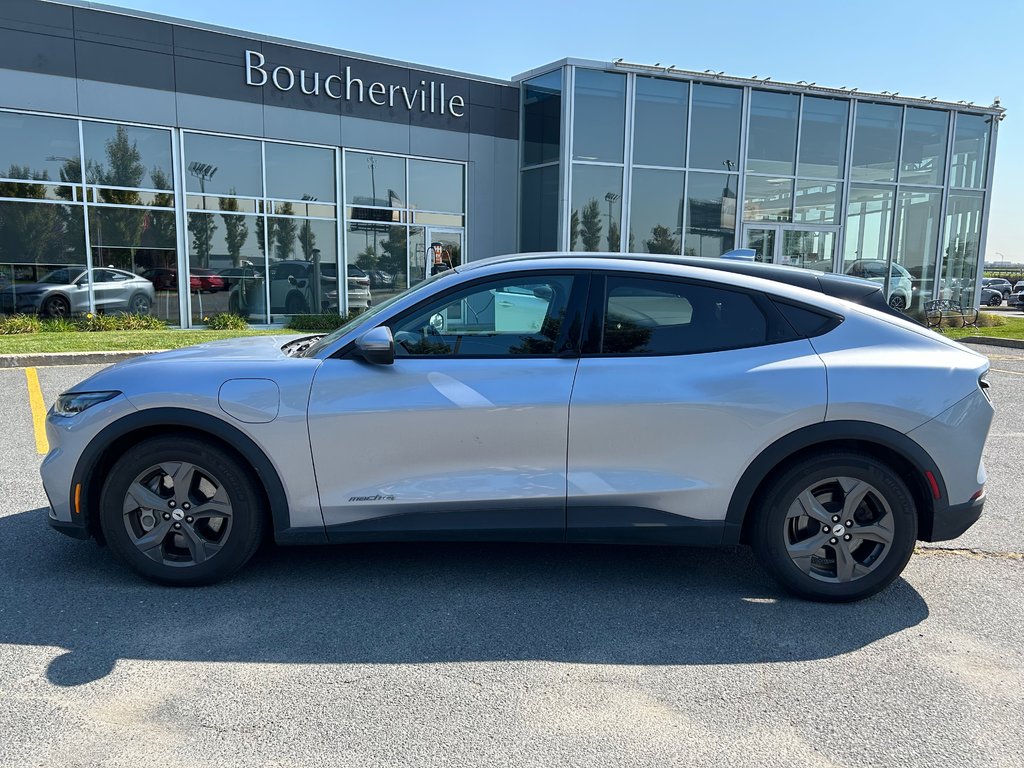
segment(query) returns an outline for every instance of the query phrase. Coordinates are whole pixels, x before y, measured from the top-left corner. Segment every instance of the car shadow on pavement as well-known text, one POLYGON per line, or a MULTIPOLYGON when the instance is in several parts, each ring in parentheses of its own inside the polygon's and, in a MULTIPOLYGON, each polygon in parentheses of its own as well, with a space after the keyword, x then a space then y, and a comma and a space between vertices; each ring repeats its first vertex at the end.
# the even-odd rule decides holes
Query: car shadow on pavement
POLYGON ((144 582, 116 561, 109 549, 69 540, 48 529, 45 509, 0 517, 0 643, 66 648, 47 668, 48 680, 63 687, 91 682, 109 674, 118 659, 285 663, 417 663, 512 660, 639 665, 707 665, 823 659, 852 651, 922 622, 929 614, 923 598, 903 579, 869 600, 845 605, 811 603, 788 597, 765 576, 746 549, 702 550, 689 548, 515 544, 385 544, 290 548, 267 547, 232 580, 206 588, 167 588, 144 582))

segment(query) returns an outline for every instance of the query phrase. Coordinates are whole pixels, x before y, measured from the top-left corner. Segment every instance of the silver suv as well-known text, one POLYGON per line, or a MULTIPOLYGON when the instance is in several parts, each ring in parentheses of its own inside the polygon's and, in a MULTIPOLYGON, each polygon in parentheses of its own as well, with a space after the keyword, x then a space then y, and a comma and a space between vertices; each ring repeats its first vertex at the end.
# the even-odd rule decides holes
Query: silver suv
MULTIPOLYGON (((69 266, 53 270, 34 283, 9 285, 0 296, 0 312, 36 313, 50 317, 60 317, 87 312, 89 308, 88 287, 88 274, 83 266, 69 266)), ((137 314, 149 314, 156 294, 152 282, 133 273, 113 268, 94 268, 92 272, 94 305, 98 311, 109 312, 121 311, 137 314)))
POLYGON ((993 414, 984 379, 987 359, 888 310, 878 285, 863 280, 784 267, 709 260, 554 254, 503 258, 458 266, 388 300, 326 337, 251 337, 151 355, 110 367, 61 395, 48 417, 49 453, 41 466, 53 527, 78 538, 96 537, 143 576, 167 584, 207 584, 235 572, 253 555, 268 530, 279 544, 446 539, 752 545, 763 564, 785 588, 808 598, 845 602, 877 592, 902 573, 917 540, 955 539, 980 516, 984 500, 982 452, 993 414))

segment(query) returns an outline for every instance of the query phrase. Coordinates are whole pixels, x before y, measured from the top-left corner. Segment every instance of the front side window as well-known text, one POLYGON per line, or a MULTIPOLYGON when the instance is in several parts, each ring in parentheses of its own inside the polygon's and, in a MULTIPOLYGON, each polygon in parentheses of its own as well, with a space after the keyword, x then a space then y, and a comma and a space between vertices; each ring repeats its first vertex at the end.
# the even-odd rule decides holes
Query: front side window
POLYGON ((567 275, 548 276, 522 275, 475 285, 441 298, 397 321, 392 327, 397 357, 456 356, 495 356, 554 355, 566 312, 573 279, 567 275))
POLYGON ((713 285, 694 284, 661 279, 624 276, 608 276, 606 285, 605 313, 600 351, 607 355, 638 354, 663 355, 680 355, 756 346, 770 342, 769 324, 765 314, 751 295, 713 285))

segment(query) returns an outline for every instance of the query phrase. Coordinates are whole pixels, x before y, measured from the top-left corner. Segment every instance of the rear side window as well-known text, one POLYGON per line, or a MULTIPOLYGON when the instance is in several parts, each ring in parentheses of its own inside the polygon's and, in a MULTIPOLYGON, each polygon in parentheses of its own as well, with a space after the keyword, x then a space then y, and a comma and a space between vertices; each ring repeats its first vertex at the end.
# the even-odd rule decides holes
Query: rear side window
POLYGON ((606 284, 604 321, 600 349, 603 354, 636 354, 669 355, 689 354, 756 346, 779 341, 775 325, 771 323, 753 295, 708 284, 696 284, 666 280, 608 275, 606 284))
POLYGON ((823 334, 837 326, 842 319, 832 314, 822 313, 803 306, 794 305, 780 300, 774 300, 775 305, 787 322, 791 325, 798 336, 809 338, 823 334))

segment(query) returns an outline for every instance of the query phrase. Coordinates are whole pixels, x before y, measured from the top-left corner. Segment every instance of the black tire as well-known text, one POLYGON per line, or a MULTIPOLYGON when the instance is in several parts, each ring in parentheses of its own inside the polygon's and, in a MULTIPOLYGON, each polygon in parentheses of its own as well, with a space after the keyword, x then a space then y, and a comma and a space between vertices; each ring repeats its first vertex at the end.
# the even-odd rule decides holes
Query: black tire
POLYGON ((844 451, 828 451, 794 462, 783 470, 762 496, 751 529, 751 544, 761 564, 787 591, 804 598, 832 602, 846 602, 865 598, 883 589, 901 574, 914 550, 918 526, 917 509, 912 495, 899 475, 884 463, 866 454, 844 451), (819 512, 827 513, 825 520, 794 515, 806 507, 798 500, 805 491, 821 503, 819 512), (863 483, 871 489, 858 504, 855 496, 844 493, 840 481, 863 483), (835 523, 836 511, 843 518, 843 502, 848 499, 853 505, 854 525, 847 529, 844 518, 835 523), (840 547, 844 553, 852 553, 853 575, 849 580, 840 580, 840 561, 852 562, 840 553, 840 547), (869 536, 882 529, 879 523, 887 527, 888 543, 856 537, 858 530, 869 536), (837 535, 824 530, 827 525, 842 529, 837 535), (823 540, 821 548, 815 548, 815 539, 823 540), (798 559, 808 566, 807 572, 797 563, 798 559), (799 558, 790 554, 791 550, 802 554, 799 558))
POLYGON ((899 294, 893 294, 889 300, 889 304, 892 309, 902 312, 906 309, 907 304, 903 296, 899 294))
POLYGON ((1000 295, 994 296, 988 302, 989 306, 1001 306, 1002 302, 1002 298, 1000 293, 1000 295))
POLYGON ((129 313, 140 315, 149 315, 151 308, 151 302, 147 295, 143 293, 136 293, 131 298, 129 302, 128 309, 129 313))
POLYGON ((53 295, 46 298, 42 305, 42 310, 41 314, 48 317, 57 318, 64 318, 70 316, 70 303, 65 297, 58 295, 53 295))
MULTIPOLYGON (((100 501, 100 524, 105 538, 114 554, 145 578, 158 583, 177 586, 194 586, 214 583, 235 573, 254 555, 263 539, 267 515, 262 495, 251 478, 253 471, 229 452, 192 437, 168 435, 143 441, 126 452, 112 467, 103 486, 100 501), (140 475, 155 467, 183 464, 195 466, 200 478, 200 488, 206 477, 216 478, 217 489, 223 489, 229 503, 230 519, 213 554, 205 553, 203 562, 195 562, 196 557, 173 554, 190 550, 183 534, 167 529, 158 555, 147 556, 136 542, 146 531, 131 531, 140 521, 129 519, 131 515, 138 515, 143 508, 128 514, 128 492, 140 475)), ((174 495, 167 504, 175 508, 176 491, 170 491, 174 495)), ((169 513, 177 510, 163 508, 163 512, 169 513)), ((203 503, 195 501, 197 511, 203 503)), ((200 520, 190 530, 199 528, 200 520)), ((185 506, 178 503, 177 511, 185 506)))

